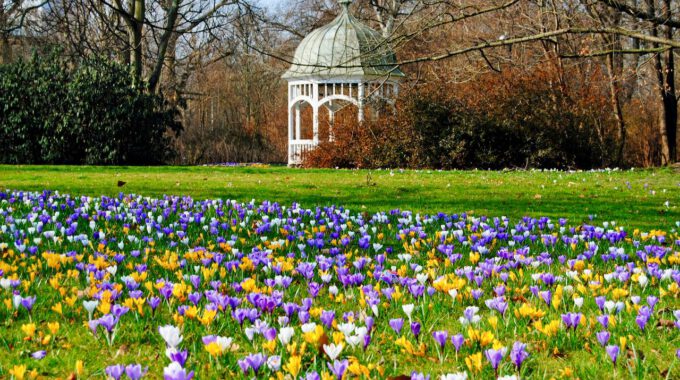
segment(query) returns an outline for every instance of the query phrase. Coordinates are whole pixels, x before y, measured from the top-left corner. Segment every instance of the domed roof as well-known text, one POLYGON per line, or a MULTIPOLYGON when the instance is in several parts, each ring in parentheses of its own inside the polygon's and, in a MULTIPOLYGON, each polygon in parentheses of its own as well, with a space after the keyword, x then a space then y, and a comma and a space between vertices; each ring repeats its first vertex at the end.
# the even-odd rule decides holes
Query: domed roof
POLYGON ((405 76, 397 65, 396 56, 380 33, 363 24, 349 13, 350 0, 339 0, 343 7, 341 14, 330 23, 313 31, 304 38, 296 50, 291 68, 283 75, 284 79, 290 80, 317 77, 325 79, 367 77, 371 78, 384 77, 400 78, 405 76))

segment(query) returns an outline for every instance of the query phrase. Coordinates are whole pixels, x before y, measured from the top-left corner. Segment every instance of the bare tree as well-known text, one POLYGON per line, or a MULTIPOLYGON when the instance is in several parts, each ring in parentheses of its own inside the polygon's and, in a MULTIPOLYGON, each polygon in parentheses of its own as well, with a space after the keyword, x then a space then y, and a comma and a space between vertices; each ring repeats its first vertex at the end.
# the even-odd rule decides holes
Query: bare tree
POLYGON ((10 36, 24 27, 28 16, 30 13, 44 6, 48 0, 42 1, 16 0, 0 0, 0 63, 11 62, 13 58, 12 49, 10 43, 10 36))

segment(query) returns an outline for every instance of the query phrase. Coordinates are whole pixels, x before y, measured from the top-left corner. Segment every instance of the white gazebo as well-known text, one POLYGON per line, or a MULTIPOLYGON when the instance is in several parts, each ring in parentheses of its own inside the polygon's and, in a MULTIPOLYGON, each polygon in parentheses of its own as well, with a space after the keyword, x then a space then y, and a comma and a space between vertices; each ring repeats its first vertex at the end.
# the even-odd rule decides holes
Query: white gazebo
POLYGON ((395 54, 380 33, 363 24, 350 14, 349 7, 353 0, 338 0, 343 8, 341 14, 327 25, 313 31, 302 40, 295 53, 292 66, 282 77, 288 81, 288 165, 300 165, 304 153, 316 147, 319 143, 319 113, 322 107, 328 110, 328 118, 330 126, 329 139, 333 138, 332 129, 335 113, 342 108, 349 105, 357 106, 358 120, 363 121, 366 107, 381 103, 393 104, 399 89, 399 81, 405 76, 398 66, 395 54), (312 108, 312 138, 303 139, 301 109, 304 105, 312 108))

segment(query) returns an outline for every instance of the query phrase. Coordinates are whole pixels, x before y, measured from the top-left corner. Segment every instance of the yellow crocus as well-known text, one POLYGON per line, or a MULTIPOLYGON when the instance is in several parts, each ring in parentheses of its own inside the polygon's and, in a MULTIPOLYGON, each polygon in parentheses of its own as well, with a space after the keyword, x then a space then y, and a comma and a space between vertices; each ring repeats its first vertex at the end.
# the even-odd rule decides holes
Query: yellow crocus
POLYGON ((468 368, 471 372, 480 372, 482 368, 482 354, 483 353, 479 352, 478 353, 470 355, 465 358, 465 362, 468 368))
POLYGON ((27 369, 26 365, 15 365, 11 370, 10 368, 9 372, 15 380, 23 380, 25 376, 27 369))
POLYGON ((289 373, 294 377, 292 378, 296 378, 300 371, 301 367, 301 357, 297 355, 292 355, 289 359, 287 364, 283 366, 283 369, 289 373))
POLYGON ((32 338, 35 334, 36 330, 36 325, 33 323, 28 323, 30 324, 25 324, 21 326, 21 329, 28 338, 32 338))

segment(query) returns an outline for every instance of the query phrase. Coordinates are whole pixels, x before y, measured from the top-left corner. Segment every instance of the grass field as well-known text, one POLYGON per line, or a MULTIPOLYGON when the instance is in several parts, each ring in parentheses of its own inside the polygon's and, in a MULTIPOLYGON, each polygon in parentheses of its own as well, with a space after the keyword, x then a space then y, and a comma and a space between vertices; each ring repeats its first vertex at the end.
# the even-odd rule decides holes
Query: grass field
POLYGON ((591 215, 602 221, 615 221, 631 228, 651 229, 672 227, 680 218, 680 174, 669 169, 591 172, 546 172, 520 171, 498 172, 474 171, 441 172, 433 171, 389 171, 301 170, 278 167, 257 168, 253 167, 224 168, 212 167, 74 167, 48 166, 0 166, 0 189, 37 190, 47 189, 80 195, 115 195, 120 192, 156 196, 167 194, 192 196, 196 198, 222 198, 242 201, 265 200, 287 204, 298 202, 305 207, 340 205, 359 211, 375 212, 396 209, 427 213, 445 212, 450 213, 470 212, 478 215, 518 217, 529 216, 543 216, 569 218, 572 223, 588 220, 591 215), (119 188, 119 181, 126 183, 119 188))
POLYGON ((169 167, 147 168, 98 167, 0 166, 0 379, 161 379, 168 380, 253 378, 346 380, 359 379, 492 379, 510 375, 512 379, 680 379, 680 175, 670 169, 590 172, 476 172, 299 170, 276 167, 201 168, 169 167), (432 215, 425 218, 392 209, 411 210, 432 215), (348 206, 349 212, 329 205, 348 206))

